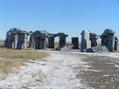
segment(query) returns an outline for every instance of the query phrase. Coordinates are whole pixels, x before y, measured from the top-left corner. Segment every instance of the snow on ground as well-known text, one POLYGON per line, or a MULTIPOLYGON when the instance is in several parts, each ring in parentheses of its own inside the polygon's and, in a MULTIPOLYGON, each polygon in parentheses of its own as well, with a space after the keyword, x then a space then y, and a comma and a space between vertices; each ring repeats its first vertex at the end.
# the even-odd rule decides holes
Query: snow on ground
POLYGON ((5 80, 1 80, 0 83, 0 88, 7 89, 40 89, 93 89, 88 86, 83 84, 80 82, 80 78, 77 79, 76 76, 76 71, 73 70, 74 67, 79 66, 86 66, 86 63, 81 60, 80 61, 81 57, 79 58, 71 55, 67 53, 55 52, 50 52, 50 56, 41 60, 31 60, 25 64, 28 66, 24 66, 20 68, 20 69, 13 73, 8 75, 8 76, 5 80))
POLYGON ((96 53, 92 53, 80 52, 70 52, 73 54, 81 54, 89 56, 105 56, 110 57, 119 58, 119 53, 110 52, 106 53, 108 52, 96 53))
POLYGON ((81 59, 88 57, 85 55, 92 56, 105 56, 119 58, 119 53, 89 53, 71 52, 50 52, 49 50, 50 56, 46 58, 45 58, 42 60, 30 60, 25 64, 28 66, 23 66, 19 69, 17 70, 13 73, 9 74, 7 78, 5 80, 1 80, 0 83, 0 88, 7 89, 43 89, 94 89, 85 84, 82 84, 81 79, 80 77, 76 78, 77 73, 80 73, 80 69, 76 70, 73 69, 77 67, 85 68, 82 70, 87 70, 90 66, 89 67, 88 62, 85 62, 81 59), (82 55, 76 56, 79 54, 86 54, 81 56, 82 55))

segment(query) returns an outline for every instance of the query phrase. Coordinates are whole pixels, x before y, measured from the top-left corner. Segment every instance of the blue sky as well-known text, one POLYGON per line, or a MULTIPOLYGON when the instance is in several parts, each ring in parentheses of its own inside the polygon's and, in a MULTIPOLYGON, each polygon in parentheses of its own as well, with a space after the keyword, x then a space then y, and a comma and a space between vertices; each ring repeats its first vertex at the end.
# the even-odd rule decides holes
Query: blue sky
POLYGON ((14 27, 20 28, 27 31, 33 30, 31 31, 40 30, 46 30, 49 32, 57 33, 58 32, 64 32, 70 35, 71 36, 80 36, 81 31, 84 30, 97 33, 97 34, 101 34, 104 30, 104 29, 109 28, 113 29, 116 33, 117 36, 119 36, 119 0, 0 0, 0 39, 5 39, 6 31, 10 30, 8 29, 14 27))

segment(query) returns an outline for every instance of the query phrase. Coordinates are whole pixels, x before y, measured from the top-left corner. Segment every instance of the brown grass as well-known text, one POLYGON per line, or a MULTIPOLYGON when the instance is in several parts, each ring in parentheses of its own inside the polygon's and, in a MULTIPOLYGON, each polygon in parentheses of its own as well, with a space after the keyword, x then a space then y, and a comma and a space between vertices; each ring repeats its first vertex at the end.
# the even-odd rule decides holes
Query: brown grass
POLYGON ((3 48, 4 46, 4 41, 0 40, 0 48, 3 48))
POLYGON ((23 66, 25 61, 18 59, 14 59, 10 60, 8 59, 6 60, 0 60, 0 80, 5 78, 7 74, 11 73, 12 71, 13 73, 13 69, 16 69, 20 67, 21 66, 23 66))
POLYGON ((20 66, 24 66, 25 64, 24 63, 30 59, 38 59, 36 60, 41 59, 48 56, 48 53, 41 51, 37 52, 39 51, 33 51, 35 52, 28 50, 16 50, 4 49, 0 49, 0 80, 5 78, 7 74, 13 72, 13 69, 16 69, 20 67, 20 66))
POLYGON ((19 50, 5 49, 0 49, 0 57, 3 58, 9 58, 14 59, 18 58, 23 59, 39 59, 40 57, 40 59, 48 55, 46 52, 40 52, 42 51, 38 52, 37 51, 35 52, 28 50, 19 50))

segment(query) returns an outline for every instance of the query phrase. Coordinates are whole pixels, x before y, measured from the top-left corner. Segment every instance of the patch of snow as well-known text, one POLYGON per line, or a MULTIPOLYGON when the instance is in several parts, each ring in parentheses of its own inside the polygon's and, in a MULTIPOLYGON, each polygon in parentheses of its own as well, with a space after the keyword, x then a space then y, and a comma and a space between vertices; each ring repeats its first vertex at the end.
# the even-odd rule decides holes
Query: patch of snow
POLYGON ((111 75, 106 74, 102 75, 105 77, 109 77, 111 75))
POLYGON ((90 56, 105 56, 110 57, 119 58, 119 53, 109 52, 96 53, 92 53, 80 52, 70 52, 73 54, 82 54, 90 56))
MULTIPOLYGON (((50 56, 42 60, 31 60, 26 63, 27 66, 24 66, 20 68, 20 69, 13 73, 9 74, 7 78, 5 80, 1 80, 0 83, 0 88, 7 89, 24 89, 28 88, 33 89, 94 89, 86 85, 81 83, 81 79, 80 78, 76 78, 77 71, 74 71, 74 67, 77 67, 82 66, 86 68, 90 67, 88 66, 86 66, 86 62, 83 62, 80 58, 73 55, 73 56, 69 54, 61 52, 50 52, 50 56)), ((78 71, 79 73, 81 72, 79 71, 78 71)))
POLYGON ((115 64, 114 66, 117 68, 119 68, 119 65, 115 64))

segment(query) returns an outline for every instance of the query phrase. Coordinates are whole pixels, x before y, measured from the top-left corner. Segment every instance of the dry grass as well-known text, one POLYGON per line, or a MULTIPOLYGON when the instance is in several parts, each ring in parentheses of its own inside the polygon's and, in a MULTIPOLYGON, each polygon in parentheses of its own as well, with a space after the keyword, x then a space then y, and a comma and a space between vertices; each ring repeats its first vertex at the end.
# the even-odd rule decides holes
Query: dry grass
POLYGON ((19 67, 24 65, 24 61, 19 59, 14 59, 12 60, 8 59, 6 60, 0 60, 0 80, 5 78, 7 74, 11 73, 12 71, 13 73, 13 69, 15 69, 19 68, 19 67))
POLYGON ((0 48, 3 48, 4 46, 4 41, 0 40, 0 48))
POLYGON ((35 52, 28 50, 24 51, 26 50, 16 50, 4 49, 0 49, 0 80, 5 78, 7 74, 13 72, 13 69, 16 69, 20 67, 21 66, 26 65, 24 63, 30 59, 38 59, 36 60, 41 59, 48 56, 48 53, 44 52, 40 52, 42 51, 39 52, 35 51, 35 52))
POLYGON ((23 59, 40 59, 48 55, 46 52, 36 52, 38 51, 34 52, 29 50, 18 50, 4 49, 0 49, 0 57, 3 58, 9 58, 14 59, 18 58, 23 59))

